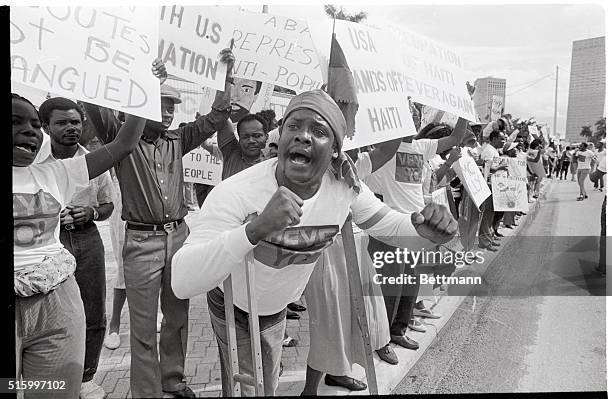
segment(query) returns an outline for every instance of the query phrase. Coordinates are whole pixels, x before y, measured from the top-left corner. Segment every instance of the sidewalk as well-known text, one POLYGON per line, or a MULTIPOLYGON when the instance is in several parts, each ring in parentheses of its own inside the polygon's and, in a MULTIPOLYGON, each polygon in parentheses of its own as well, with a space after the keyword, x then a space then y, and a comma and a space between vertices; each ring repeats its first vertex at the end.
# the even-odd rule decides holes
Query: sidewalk
MULTIPOLYGON (((217 346, 210 323, 205 295, 200 295, 190 300, 189 331, 185 372, 188 384, 199 397, 221 397, 220 366, 217 346)), ((420 350, 414 351, 393 345, 400 364, 393 366, 383 362, 374 353, 374 361, 377 377, 379 394, 390 394, 395 387, 408 373, 413 366, 436 338, 438 333, 448 321, 465 297, 459 296, 442 296, 435 307, 436 313, 442 314, 442 318, 435 320, 423 320, 427 328, 427 333, 411 332, 410 336, 420 343, 420 350)), ((113 351, 103 347, 94 381, 103 387, 107 394, 107 398, 123 398, 130 397, 129 382, 130 351, 129 342, 129 316, 127 302, 123 309, 120 328, 121 346, 113 351)), ((282 362, 284 367, 284 372, 280 379, 277 396, 295 396, 300 394, 303 389, 309 345, 308 312, 301 312, 301 320, 287 320, 287 331, 290 336, 298 340, 298 347, 283 348, 282 362)), ((110 242, 108 222, 99 222, 98 226, 105 246, 106 264, 106 306, 108 323, 112 308, 113 290, 116 273, 116 266, 110 242)), ((508 237, 518 234, 524 226, 529 224, 540 205, 540 200, 530 204, 530 212, 520 220, 520 225, 512 230, 502 229, 503 234, 508 237)), ((342 395, 355 394, 367 395, 369 391, 351 392, 342 388, 327 386, 321 381, 318 391, 318 395, 342 395)), ((366 382, 365 370, 356 364, 351 376, 366 382)), ((493 261, 498 253, 485 252, 485 268, 493 261)), ((546 193, 550 188, 551 180, 545 180, 540 199, 546 199, 546 193)), ((186 219, 189 225, 193 225, 194 213, 190 213, 186 219)), ((502 246, 509 240, 505 238, 501 241, 502 246)))

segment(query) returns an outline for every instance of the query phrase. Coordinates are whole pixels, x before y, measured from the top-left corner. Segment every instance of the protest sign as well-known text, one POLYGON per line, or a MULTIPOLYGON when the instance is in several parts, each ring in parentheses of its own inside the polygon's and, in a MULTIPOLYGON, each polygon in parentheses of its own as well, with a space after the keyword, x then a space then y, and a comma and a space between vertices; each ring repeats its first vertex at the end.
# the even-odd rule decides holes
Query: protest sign
POLYGON ((12 7, 10 15, 11 79, 16 82, 67 97, 81 100, 161 122, 161 112, 159 80, 151 74, 151 65, 155 57, 158 40, 157 7, 88 7, 58 6, 54 7, 12 7))
POLYGON ((509 211, 528 212, 527 173, 527 168, 526 161, 515 158, 504 158, 504 163, 508 166, 508 170, 501 170, 491 175, 491 181, 494 209, 496 211, 509 211))
POLYGON ((282 118, 284 114, 285 110, 291 99, 293 95, 285 93, 277 92, 273 92, 270 104, 270 108, 274 110, 277 118, 278 119, 282 118))
MULTIPOLYGON (((337 40, 341 47, 354 78, 359 106, 355 119, 355 135, 345 137, 343 148, 347 150, 397 138, 417 134, 412 118, 406 93, 400 90, 394 79, 402 67, 393 61, 393 56, 383 32, 363 25, 337 20, 335 30, 337 40)), ((324 21, 316 29, 323 31, 331 31, 330 21, 324 21)), ((331 35, 324 39, 322 34, 319 41, 321 45, 319 51, 323 51, 326 47, 325 41, 331 41, 331 35)), ((327 47, 329 55, 329 45, 327 47)))
POLYGON ((492 98, 490 116, 490 121, 494 121, 500 118, 502 114, 503 104, 503 98, 500 96, 493 95, 492 98))
POLYGON ((532 136, 535 139, 539 138, 539 132, 536 126, 532 125, 528 125, 527 127, 529 132, 532 136))
MULTIPOLYGON (((243 117, 250 113, 255 113, 265 109, 269 109, 273 91, 274 85, 241 78, 235 78, 231 87, 232 92, 230 102, 231 106, 230 119, 235 124, 243 117)), ((210 110, 216 94, 216 90, 206 87, 203 90, 203 96, 200 105, 200 114, 207 114, 210 110)))
POLYGON ((319 88, 324 84, 319 60, 306 21, 270 14, 262 14, 245 11, 232 11, 227 20, 234 23, 233 36, 235 46, 233 50, 237 60, 234 67, 234 76, 273 84, 293 90, 299 93, 319 88))
POLYGON ((443 123, 447 124, 452 127, 454 127, 458 121, 458 117, 454 115, 432 107, 428 106, 422 106, 421 124, 421 128, 425 127, 428 123, 443 123))
MULTIPOLYGON (((401 97, 411 96, 412 101, 434 107, 476 123, 477 118, 471 98, 464 83, 472 78, 466 69, 463 59, 454 49, 407 30, 390 24, 380 29, 346 21, 336 20, 336 37, 343 50, 359 91, 370 93, 381 93, 386 96, 397 94, 401 97), (363 57, 367 53, 371 57, 363 57)), ((332 22, 321 20, 311 21, 311 34, 321 55, 330 54, 331 28, 332 22)), ((405 101, 396 104, 404 108, 405 101)))
POLYGON ((236 12, 228 7, 208 6, 191 6, 173 5, 160 7, 159 22, 159 38, 158 55, 165 64, 169 73, 198 84, 220 90, 224 89, 226 73, 226 64, 220 62, 218 55, 223 48, 229 47, 233 26, 232 19, 227 17, 229 12, 236 12))
POLYGON ((222 161, 219 159, 213 156, 207 151, 200 147, 199 147, 183 156, 183 172, 184 181, 211 185, 216 185, 221 181, 222 171, 222 161))
POLYGON ((452 165, 452 166, 459 177, 465 189, 470 196, 476 207, 480 207, 483 202, 491 195, 491 191, 487 185, 485 180, 476 163, 472 157, 468 156, 463 156, 452 165))

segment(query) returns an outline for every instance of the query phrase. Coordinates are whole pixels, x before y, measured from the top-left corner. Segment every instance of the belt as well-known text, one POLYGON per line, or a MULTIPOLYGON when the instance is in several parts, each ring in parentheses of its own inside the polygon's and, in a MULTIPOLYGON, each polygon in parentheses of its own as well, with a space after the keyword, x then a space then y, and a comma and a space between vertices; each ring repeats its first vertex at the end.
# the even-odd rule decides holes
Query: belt
POLYGON ((174 232, 184 221, 183 217, 179 220, 166 223, 162 224, 148 224, 138 223, 138 224, 128 221, 126 224, 127 229, 133 230, 144 231, 159 231, 174 232))

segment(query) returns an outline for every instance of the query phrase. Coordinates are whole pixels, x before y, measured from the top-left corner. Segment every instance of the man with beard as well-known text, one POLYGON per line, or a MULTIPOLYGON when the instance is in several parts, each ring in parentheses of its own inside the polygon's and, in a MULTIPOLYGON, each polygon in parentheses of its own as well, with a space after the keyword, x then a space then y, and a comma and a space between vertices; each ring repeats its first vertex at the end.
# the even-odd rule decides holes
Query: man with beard
POLYGON ((232 78, 231 95, 231 111, 230 118, 234 124, 240 121, 245 116, 250 113, 251 108, 256 100, 262 86, 262 82, 243 78, 232 78))
MULTIPOLYGON (((261 162, 221 182, 206 199, 199 215, 199 222, 173 260, 172 287, 179 297, 187 298, 207 292, 209 312, 216 337, 221 361, 223 395, 228 396, 232 389, 226 367, 229 361, 222 282, 231 274, 232 280, 238 356, 241 373, 253 375, 249 335, 244 258, 253 250, 254 261, 252 277, 259 318, 262 356, 264 395, 274 395, 277 387, 284 331, 286 306, 300 297, 322 251, 332 243, 351 210, 355 222, 371 234, 397 242, 407 236, 421 236, 423 242, 445 243, 454 236, 458 225, 447 210, 438 204, 430 204, 419 213, 403 214, 392 210, 378 200, 368 188, 358 180, 354 165, 341 150, 346 130, 346 122, 341 111, 332 98, 320 89, 299 94, 290 101, 281 126, 278 157, 261 162)), ((242 395, 254 394, 253 387, 242 384, 242 395)))
MULTIPOLYGON (((80 398, 85 399, 103 398, 105 393, 101 387, 92 381, 96 372, 106 327, 105 304, 105 267, 104 246, 96 225, 93 221, 103 221, 110 217, 114 209, 113 202, 112 182, 109 172, 104 173, 89 181, 87 188, 75 194, 60 214, 60 241, 76 260, 75 278, 79 287, 84 307, 86 322, 85 350, 84 369, 80 393, 80 398)), ((77 104, 67 98, 58 97, 47 100, 41 104, 39 111, 43 127, 50 137, 44 141, 34 163, 54 162, 59 159, 75 158, 90 152, 78 143, 82 136, 83 120, 83 112, 77 104)))
MULTIPOLYGON (((195 397, 193 391, 186 385, 184 372, 185 356, 187 350, 189 301, 176 298, 170 285, 172 256, 182 245, 189 233, 184 218, 188 212, 183 196, 183 176, 182 157, 224 126, 229 116, 230 108, 229 100, 230 82, 226 79, 225 92, 218 91, 209 113, 175 130, 167 130, 173 121, 175 104, 181 103, 180 94, 176 89, 166 84, 161 85, 161 122, 147 120, 143 134, 135 150, 124 160, 116 164, 115 168, 122 194, 122 219, 126 221, 126 230, 123 254, 125 282, 130 316, 130 341, 131 351, 130 384, 132 397, 162 397, 162 391, 176 397, 195 397), (158 358, 156 326, 157 320, 158 296, 161 300, 161 308, 164 318, 161 327, 158 358)), ((109 110, 86 104, 85 108, 99 138, 106 143, 113 141, 121 124, 109 110)), ((221 52, 221 63, 233 62, 234 56, 228 48, 221 52)))

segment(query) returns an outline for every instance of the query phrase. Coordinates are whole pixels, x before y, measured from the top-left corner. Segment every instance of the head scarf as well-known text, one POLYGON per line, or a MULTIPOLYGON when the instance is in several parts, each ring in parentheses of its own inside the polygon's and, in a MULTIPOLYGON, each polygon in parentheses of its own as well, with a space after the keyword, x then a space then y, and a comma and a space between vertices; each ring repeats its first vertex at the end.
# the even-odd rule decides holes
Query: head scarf
MULTIPOLYGON (((309 109, 319 114, 330 126, 334 135, 338 151, 338 157, 331 161, 330 168, 336 178, 343 181, 351 188, 359 194, 360 188, 355 166, 351 159, 341 150, 343 141, 346 134, 347 126, 345 119, 340 109, 333 99, 324 91, 320 89, 314 90, 302 93, 293 97, 286 108, 283 119, 283 126, 291 112, 300 109, 309 109)), ((282 125, 279 130, 282 136, 282 125)))

